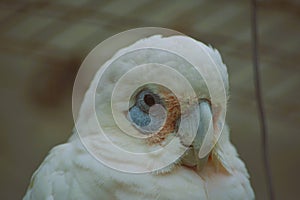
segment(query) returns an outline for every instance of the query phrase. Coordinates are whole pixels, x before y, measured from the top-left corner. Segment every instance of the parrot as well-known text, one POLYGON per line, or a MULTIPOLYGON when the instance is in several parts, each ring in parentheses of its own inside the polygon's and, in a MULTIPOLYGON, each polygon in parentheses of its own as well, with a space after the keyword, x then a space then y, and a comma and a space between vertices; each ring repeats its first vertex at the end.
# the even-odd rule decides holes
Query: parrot
POLYGON ((67 142, 54 147, 33 174, 23 200, 107 200, 133 200, 138 199, 149 200, 156 199, 166 200, 184 199, 219 200, 254 200, 255 196, 247 169, 230 140, 230 131, 223 114, 226 110, 228 100, 229 86, 227 67, 223 62, 220 53, 216 49, 190 37, 181 35, 166 36, 158 35, 153 35, 139 40, 130 45, 119 50, 99 68, 84 96, 72 135, 67 142), (186 88, 181 81, 185 79, 194 92, 190 94, 186 88), (120 134, 121 125, 128 132, 133 135, 120 134), (161 83, 179 88, 177 92, 167 87, 161 83), (210 94, 224 90, 225 100, 218 93, 210 94), (131 66, 140 66, 135 72, 131 66), (165 66, 175 66, 173 71, 165 66), (99 134, 99 126, 103 127, 100 132, 105 134, 99 134), (174 75, 179 71, 180 75, 174 75), (133 155, 132 151, 138 152, 133 155))

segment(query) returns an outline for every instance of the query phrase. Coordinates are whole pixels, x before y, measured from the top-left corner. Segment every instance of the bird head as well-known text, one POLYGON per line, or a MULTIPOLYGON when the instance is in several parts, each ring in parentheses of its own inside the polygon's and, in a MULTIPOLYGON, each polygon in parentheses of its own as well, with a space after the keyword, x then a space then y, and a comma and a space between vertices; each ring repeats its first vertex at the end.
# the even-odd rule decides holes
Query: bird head
POLYGON ((160 37, 160 34, 138 41, 130 46, 120 50, 99 69, 86 94, 76 124, 76 128, 85 147, 92 155, 104 164, 115 169, 128 172, 144 172, 155 171, 159 173, 169 172, 181 165, 192 168, 200 172, 207 162, 208 158, 213 155, 226 169, 226 163, 222 157, 221 142, 226 143, 227 139, 223 137, 228 89, 228 76, 226 67, 223 63, 218 51, 195 40, 185 36, 160 37))

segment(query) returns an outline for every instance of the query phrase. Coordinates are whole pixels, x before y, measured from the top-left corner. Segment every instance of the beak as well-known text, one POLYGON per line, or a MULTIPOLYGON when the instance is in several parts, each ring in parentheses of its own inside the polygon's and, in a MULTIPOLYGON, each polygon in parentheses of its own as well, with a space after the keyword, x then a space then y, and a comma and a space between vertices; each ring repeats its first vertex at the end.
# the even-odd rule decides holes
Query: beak
POLYGON ((210 152, 207 152, 207 147, 205 146, 211 146, 206 144, 207 140, 213 136, 213 116, 211 107, 210 103, 206 100, 201 100, 198 107, 199 108, 198 113, 199 125, 195 136, 194 139, 182 158, 182 161, 184 165, 191 167, 196 167, 197 171, 201 171, 204 166, 206 163, 210 152))

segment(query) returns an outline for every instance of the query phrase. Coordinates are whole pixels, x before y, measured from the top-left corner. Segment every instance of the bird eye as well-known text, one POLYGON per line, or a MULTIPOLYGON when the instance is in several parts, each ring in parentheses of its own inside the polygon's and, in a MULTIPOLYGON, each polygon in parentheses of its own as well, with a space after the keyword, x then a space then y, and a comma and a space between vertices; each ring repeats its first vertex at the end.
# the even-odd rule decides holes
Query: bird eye
POLYGON ((146 94, 144 97, 144 101, 147 105, 151 107, 151 106, 155 104, 155 100, 153 96, 150 94, 146 94))
POLYGON ((149 134, 159 130, 162 127, 166 117, 166 114, 164 106, 163 99, 157 94, 153 92, 149 89, 142 88, 136 93, 132 96, 133 106, 129 109, 128 116, 132 124, 137 128, 144 134, 149 134))
POLYGON ((135 92, 131 97, 130 102, 130 106, 128 114, 128 118, 133 126, 139 130, 143 134, 162 133, 160 134, 170 133, 176 131, 176 125, 180 116, 180 106, 177 98, 172 91, 165 87, 161 85, 151 83, 138 88, 135 92))
POLYGON ((149 113, 149 109, 156 104, 162 104, 162 101, 159 95, 156 94, 149 90, 143 90, 137 94, 135 98, 135 106, 136 106, 142 111, 146 113, 149 113))

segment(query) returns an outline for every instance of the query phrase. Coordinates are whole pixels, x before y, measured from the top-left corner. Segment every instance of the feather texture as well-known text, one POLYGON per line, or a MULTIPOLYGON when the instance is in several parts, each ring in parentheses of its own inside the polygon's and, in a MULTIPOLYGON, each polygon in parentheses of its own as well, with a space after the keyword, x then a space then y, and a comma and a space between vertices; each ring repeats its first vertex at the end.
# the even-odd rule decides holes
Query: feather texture
MULTIPOLYGON (((135 174, 122 172, 110 168, 96 160, 86 149, 79 138, 76 131, 83 133, 81 140, 93 147, 93 151, 103 155, 120 166, 142 168, 148 160, 139 160, 132 157, 129 163, 122 162, 122 156, 110 149, 105 140, 97 135, 97 123, 92 114, 93 108, 92 99, 96 90, 96 109, 100 111, 98 115, 103 117, 103 124, 112 135, 117 130, 113 122, 107 118, 109 108, 100 100, 111 98, 109 93, 119 73, 133 63, 137 65, 146 61, 150 62, 159 58, 163 64, 170 65, 175 61, 169 59, 168 55, 162 55, 158 58, 150 54, 130 58, 125 62, 119 63, 121 66, 120 71, 113 72, 102 81, 106 83, 105 87, 98 87, 99 71, 97 74, 85 96, 77 121, 80 125, 68 142, 53 148, 41 165, 33 175, 24 200, 39 200, 43 199, 50 200, 81 199, 89 200, 110 199, 122 200, 127 199, 160 199, 164 200, 173 199, 231 200, 236 199, 250 200, 254 199, 254 194, 249 181, 249 176, 245 166, 238 156, 236 151, 229 139, 229 131, 226 126, 222 131, 221 136, 211 153, 206 164, 200 172, 180 164, 177 159, 173 164, 162 170, 154 173, 135 174)), ((194 61, 203 68, 203 72, 213 83, 217 76, 209 70, 211 66, 215 65, 222 80, 226 93, 228 93, 228 77, 226 68, 218 51, 190 38, 183 36, 175 36, 164 38, 160 36, 154 36, 139 41, 132 45, 117 52, 113 58, 105 63, 102 67, 107 67, 116 57, 135 49, 144 48, 148 46, 166 49, 179 53, 192 59, 198 57, 194 61)), ((204 80, 200 80, 193 75, 193 71, 183 70, 184 74, 198 92, 201 98, 209 98, 209 94, 204 80)), ((164 156, 173 156, 179 147, 180 142, 177 138, 178 142, 174 144, 174 149, 164 156)), ((132 148, 144 148, 128 139, 124 138, 126 143, 132 148)), ((222 98, 215 98, 214 105, 222 104, 222 98)), ((217 83, 212 85, 212 89, 219 90, 217 83)), ((116 136, 114 139, 118 142, 123 139, 116 136)), ((152 76, 150 71, 146 76, 152 76)), ((187 123, 186 132, 189 132, 187 123)), ((126 100, 119 99, 121 103, 126 100)), ((128 85, 133 84, 128 81, 128 85)))
MULTIPOLYGON (((74 140, 70 143, 61 145, 54 148, 33 176, 31 184, 23 200, 40 199, 53 199, 57 200, 74 199, 86 199, 90 200, 109 199, 171 199, 201 199, 205 200, 212 199, 218 200, 219 199, 225 200, 240 199, 249 200, 254 199, 254 195, 250 185, 244 165, 241 161, 235 158, 236 164, 239 168, 233 170, 231 174, 216 169, 211 161, 203 170, 200 175, 186 167, 181 166, 176 168, 171 172, 163 174, 132 174, 119 172, 100 164, 87 152, 78 140, 74 140)), ((234 148, 231 146, 232 150, 235 152, 234 148)))

